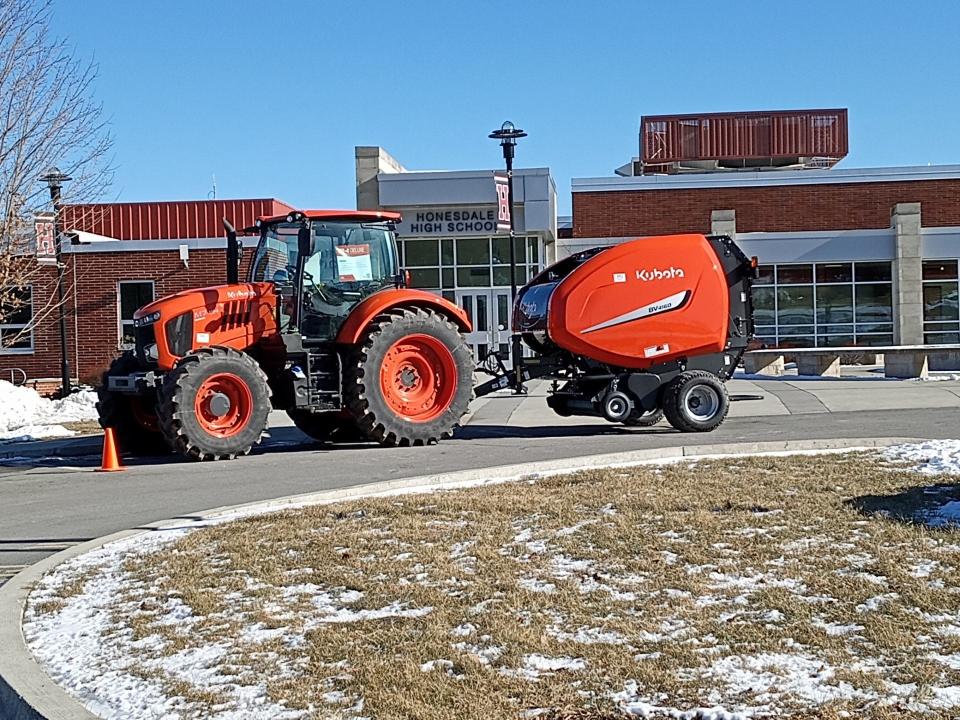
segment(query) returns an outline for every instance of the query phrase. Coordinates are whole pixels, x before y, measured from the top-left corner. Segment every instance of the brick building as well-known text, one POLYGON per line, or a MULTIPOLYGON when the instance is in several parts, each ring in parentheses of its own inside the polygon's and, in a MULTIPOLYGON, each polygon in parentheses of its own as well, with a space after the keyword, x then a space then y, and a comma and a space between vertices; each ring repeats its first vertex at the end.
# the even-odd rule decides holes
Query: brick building
MULTIPOLYGON (((225 242, 221 219, 226 216, 239 229, 252 225, 258 216, 282 214, 292 208, 276 199, 241 200, 146 203, 122 203, 64 207, 61 217, 63 262, 65 266, 67 345, 72 376, 82 382, 96 381, 111 359, 131 344, 132 314, 137 308, 154 299, 191 288, 220 284, 225 280, 225 242)), ((26 292, 31 302, 0 328, 0 333, 26 330, 15 345, 0 347, 0 378, 36 382, 60 377, 60 337, 54 300, 56 293, 56 268, 44 266, 32 280, 26 292)), ((240 274, 243 278, 253 252, 246 252, 240 274)), ((244 247, 255 247, 257 237, 242 237, 244 247)))
POLYGON ((746 252, 759 258, 761 273, 755 289, 755 316, 758 337, 767 345, 780 347, 906 344, 954 344, 960 342, 960 317, 958 313, 958 259, 960 255, 960 165, 855 169, 791 169, 677 173, 572 180, 572 233, 557 242, 557 257, 598 245, 613 244, 638 236, 684 232, 723 233, 735 236, 746 252))

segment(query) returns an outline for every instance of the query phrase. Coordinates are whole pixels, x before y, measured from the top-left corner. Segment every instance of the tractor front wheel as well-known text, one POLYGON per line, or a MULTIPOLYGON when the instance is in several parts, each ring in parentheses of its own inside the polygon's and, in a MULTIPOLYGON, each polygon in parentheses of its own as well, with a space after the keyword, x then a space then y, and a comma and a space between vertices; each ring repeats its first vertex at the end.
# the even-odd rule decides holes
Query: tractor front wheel
POLYGON ((125 353, 113 360, 108 370, 103 374, 101 387, 97 389, 98 396, 97 409, 101 428, 113 428, 121 451, 141 456, 163 455, 170 453, 170 448, 160 431, 157 413, 157 403, 155 394, 138 395, 109 391, 108 386, 109 376, 127 376, 141 368, 133 353, 125 353))
POLYGON ((466 411, 473 396, 473 359, 471 351, 456 326, 445 317, 429 309, 407 308, 389 311, 372 322, 346 370, 345 395, 348 407, 361 431, 383 445, 427 445, 451 436, 466 411))
POLYGON ((161 428, 170 446, 190 459, 201 460, 230 459, 249 453, 254 444, 258 444, 266 427, 270 408, 270 391, 265 374, 254 359, 244 353, 228 348, 212 347, 199 350, 183 358, 174 370, 166 374, 160 390, 159 416, 161 428))

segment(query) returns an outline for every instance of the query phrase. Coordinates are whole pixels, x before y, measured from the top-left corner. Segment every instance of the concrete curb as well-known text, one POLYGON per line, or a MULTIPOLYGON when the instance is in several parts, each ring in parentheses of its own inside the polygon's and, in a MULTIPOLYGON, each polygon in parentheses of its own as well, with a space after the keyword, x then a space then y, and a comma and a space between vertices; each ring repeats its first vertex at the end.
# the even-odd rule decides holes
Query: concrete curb
POLYGON ((895 444, 922 441, 914 438, 870 438, 845 440, 809 440, 719 444, 651 449, 426 475, 278 498, 271 500, 216 508, 187 517, 161 521, 115 533, 80 544, 53 555, 21 571, 0 588, 0 687, 0 716, 8 720, 98 720, 47 675, 29 652, 21 631, 21 622, 28 595, 36 581, 59 564, 110 543, 136 535, 163 529, 197 526, 226 515, 246 515, 305 505, 323 504, 369 497, 476 485, 604 467, 626 466, 696 457, 705 459, 709 457, 882 447, 895 444))

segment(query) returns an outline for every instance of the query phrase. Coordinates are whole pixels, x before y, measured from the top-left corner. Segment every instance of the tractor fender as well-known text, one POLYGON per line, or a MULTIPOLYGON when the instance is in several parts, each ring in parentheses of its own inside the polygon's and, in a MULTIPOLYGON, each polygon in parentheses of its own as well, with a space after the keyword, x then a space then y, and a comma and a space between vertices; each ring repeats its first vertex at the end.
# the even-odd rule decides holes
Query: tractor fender
POLYGON ((395 308, 412 307, 429 308, 445 316, 455 324, 461 332, 469 332, 473 329, 467 313, 455 304, 435 294, 420 290, 402 288, 394 290, 385 290, 374 294, 365 299, 352 310, 336 336, 336 342, 340 344, 353 345, 358 343, 365 329, 378 315, 395 308))

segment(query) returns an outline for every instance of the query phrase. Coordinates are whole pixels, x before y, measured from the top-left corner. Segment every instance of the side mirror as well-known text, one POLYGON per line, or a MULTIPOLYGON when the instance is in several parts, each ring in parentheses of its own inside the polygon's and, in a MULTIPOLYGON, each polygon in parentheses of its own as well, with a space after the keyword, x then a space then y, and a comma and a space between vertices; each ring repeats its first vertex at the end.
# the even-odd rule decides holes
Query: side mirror
POLYGON ((309 226, 301 226, 298 232, 298 253, 301 258, 305 258, 311 254, 311 234, 309 226))

